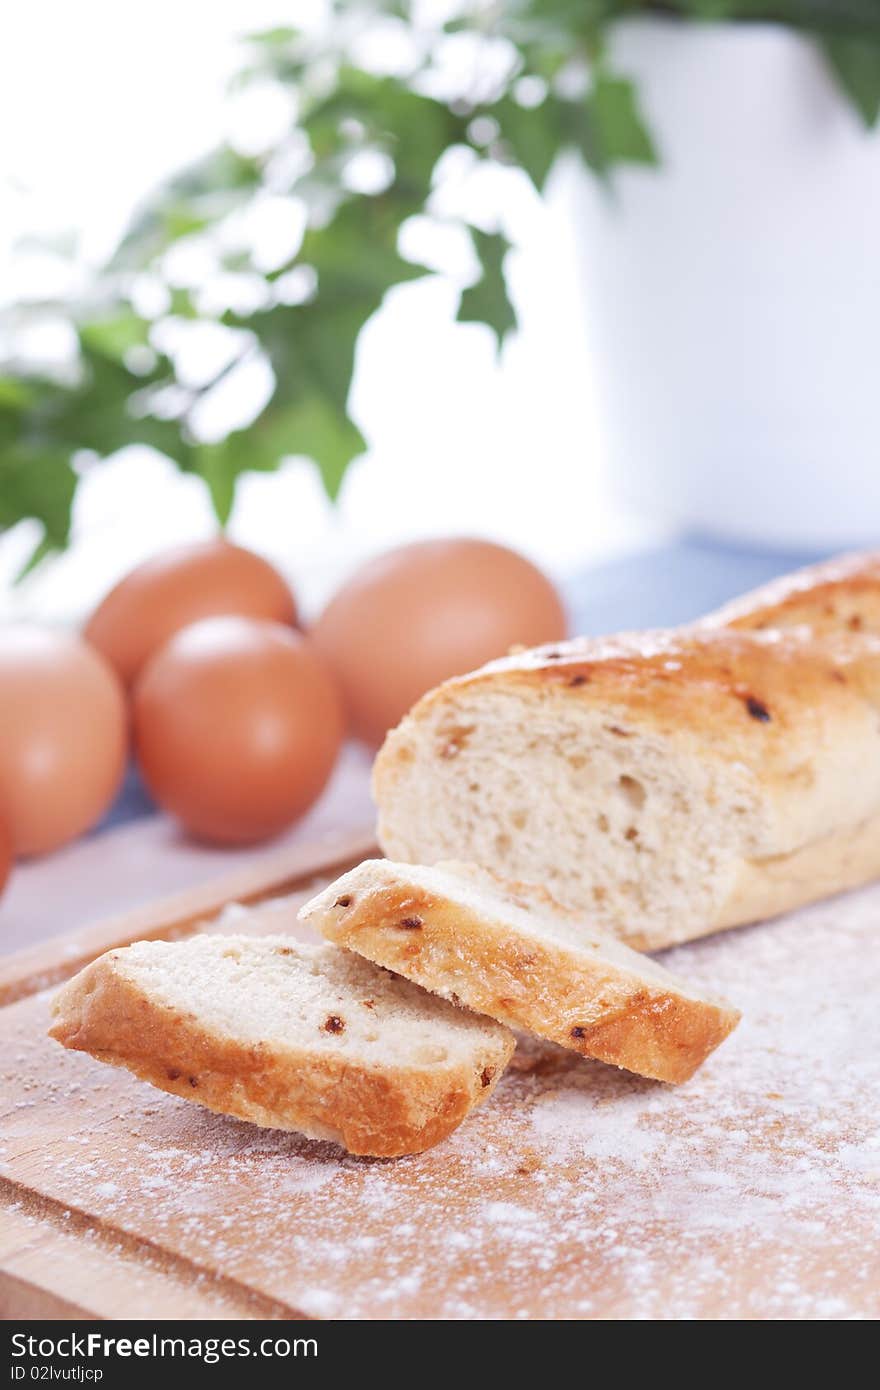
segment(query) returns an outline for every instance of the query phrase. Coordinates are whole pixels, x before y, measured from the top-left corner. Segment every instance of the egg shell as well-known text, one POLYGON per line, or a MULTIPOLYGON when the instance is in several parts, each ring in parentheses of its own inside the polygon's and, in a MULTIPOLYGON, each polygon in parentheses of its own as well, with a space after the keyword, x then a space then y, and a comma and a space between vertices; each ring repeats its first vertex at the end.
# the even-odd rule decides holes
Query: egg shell
POLYGON ((128 739, 127 715, 124 694, 117 677, 100 655, 75 635, 16 624, 0 629, 0 820, 5 821, 16 857, 45 853, 76 837, 95 823, 113 800, 124 774, 128 739))
POLYGON ((565 637, 567 622, 563 604, 551 581, 526 558, 503 546, 480 540, 454 539, 414 543, 391 551, 361 567, 328 604, 310 634, 336 675, 344 695, 351 728, 363 740, 375 746, 423 694, 445 679, 471 670, 519 645, 531 646, 565 637))
POLYGON ((148 658, 179 630, 205 617, 230 614, 267 619, 294 626, 298 620, 294 597, 284 579, 270 563, 253 552, 219 538, 203 543, 170 549, 136 567, 109 592, 87 623, 83 635, 113 666, 126 686, 133 684, 148 658))
POLYGON ((242 844, 266 839, 292 824, 317 798, 331 774, 343 738, 344 721, 340 695, 322 660, 302 635, 279 624, 244 618, 215 618, 196 623, 175 635, 148 663, 134 690, 133 708, 136 754, 145 782, 157 801, 195 836, 215 843, 242 844))

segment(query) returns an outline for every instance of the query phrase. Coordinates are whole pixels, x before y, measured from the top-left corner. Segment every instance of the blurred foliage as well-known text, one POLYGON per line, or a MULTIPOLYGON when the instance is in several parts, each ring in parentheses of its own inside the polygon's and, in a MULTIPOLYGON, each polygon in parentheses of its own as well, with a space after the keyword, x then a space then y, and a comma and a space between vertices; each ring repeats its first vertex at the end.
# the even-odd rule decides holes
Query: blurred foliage
MULTIPOLYGON (((402 224, 419 214, 466 225, 441 207, 451 151, 471 170, 497 164, 521 168, 540 193, 559 150, 573 147, 600 178, 621 162, 654 165, 657 157, 631 81, 611 69, 603 39, 609 21, 651 8, 694 19, 771 19, 803 29, 822 46, 833 71, 866 124, 876 122, 880 105, 880 3, 869 0, 675 0, 659 4, 606 0, 461 0, 432 22, 416 0, 351 0, 336 5, 321 31, 280 28, 248 38, 233 95, 266 88, 289 99, 289 116, 268 146, 252 154, 227 143, 170 179, 144 203, 114 255, 75 302, 17 304, 0 314, 0 529, 29 516, 41 522, 43 534, 30 565, 66 543, 75 488, 82 467, 133 443, 151 446, 205 481, 221 524, 230 516, 238 478, 246 470, 274 470, 287 455, 313 458, 331 498, 365 443, 347 408, 358 337, 390 288, 429 272, 399 253, 402 224), (205 408, 237 373, 257 364, 269 370, 271 389, 253 419, 216 440, 200 423, 205 408), (19 351, 21 325, 47 315, 66 320, 76 346, 75 361, 41 369, 19 351), (206 325, 222 338, 221 360, 212 374, 194 379, 182 349, 206 325), (268 212, 290 232, 283 253, 268 258, 248 231, 249 221, 268 212), (181 273, 180 253, 202 257, 202 272, 181 273), (450 89, 445 56, 456 43, 458 81, 450 89), (382 67, 388 44, 404 59, 382 67)), ((499 225, 465 226, 474 250, 475 281, 462 290, 458 320, 488 325, 500 347, 517 322, 503 274, 508 241, 499 225)))

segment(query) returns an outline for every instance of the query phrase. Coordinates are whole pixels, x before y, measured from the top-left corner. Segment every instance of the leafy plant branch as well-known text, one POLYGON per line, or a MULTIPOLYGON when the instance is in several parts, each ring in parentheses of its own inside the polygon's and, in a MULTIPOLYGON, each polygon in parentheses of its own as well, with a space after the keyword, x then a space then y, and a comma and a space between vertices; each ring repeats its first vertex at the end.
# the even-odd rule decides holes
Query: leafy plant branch
MULTIPOLYGON (((66 544, 77 481, 83 468, 134 443, 152 447, 206 483, 221 525, 231 515, 238 478, 248 470, 273 470, 291 454, 312 457, 332 498, 365 442, 347 410, 359 334, 391 288, 431 272, 399 252, 400 229, 414 216, 436 216, 454 154, 476 169, 498 166, 521 169, 540 193, 560 149, 574 148, 601 179, 620 163, 654 165, 658 158, 632 82, 609 65, 604 37, 610 22, 648 9, 667 11, 673 19, 776 20, 814 36, 850 100, 867 123, 876 121, 880 107, 880 7, 875 0, 676 0, 658 5, 614 0, 465 0, 450 17, 431 26, 408 0, 359 0, 336 6, 327 25, 315 32, 284 28, 250 36, 235 92, 267 87, 290 98, 291 118, 256 154, 227 143, 170 179, 144 204, 84 303, 19 305, 0 314, 0 529, 33 517, 43 530, 29 565, 66 544), (205 407, 246 366, 259 362, 272 379, 268 399, 237 427, 216 439, 204 424, 205 407), (21 322, 62 311, 75 333, 76 360, 51 369, 20 357, 21 322), (226 337, 226 359, 195 383, 184 363, 187 335, 208 329, 226 337), (364 57, 364 40, 381 25, 390 26, 410 57, 391 73, 364 57), (268 211, 288 237, 284 250, 268 255, 248 228, 268 211), (452 84, 444 63, 451 44, 467 46, 452 84), (203 270, 180 272, 188 251, 202 257, 203 270)), ((459 218, 471 240, 478 273, 461 291, 458 320, 488 325, 500 348, 517 323, 503 273, 508 244, 500 224, 475 226, 459 218)))

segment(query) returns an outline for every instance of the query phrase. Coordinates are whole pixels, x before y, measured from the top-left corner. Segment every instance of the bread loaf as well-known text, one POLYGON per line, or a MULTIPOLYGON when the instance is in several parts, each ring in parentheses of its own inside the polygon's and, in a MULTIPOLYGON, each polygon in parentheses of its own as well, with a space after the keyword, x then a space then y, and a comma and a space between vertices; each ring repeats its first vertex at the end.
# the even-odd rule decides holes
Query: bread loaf
POLYGON ((864 632, 880 635, 880 552, 843 556, 784 576, 724 606, 704 620, 704 625, 715 627, 732 627, 742 630, 761 630, 806 625, 817 636, 864 632))
POLYGON ((354 955, 332 946, 306 945, 285 937, 199 936, 183 942, 143 942, 104 954, 64 986, 55 998, 52 1035, 65 1046, 127 1069, 155 1086, 216 1111, 256 1123, 337 1142, 353 1153, 388 1157, 422 1151, 450 1134, 475 1106, 490 1096, 513 1050, 514 1040, 507 1028, 444 1001, 354 955))
POLYGON ((591 1057, 657 1080, 684 1082, 737 1024, 739 1013, 722 1001, 696 991, 655 962, 581 921, 537 888, 505 883, 471 865, 446 864, 428 868, 374 860, 349 871, 300 910, 300 917, 337 944, 349 948, 451 1000, 591 1057))
POLYGON ((508 878, 544 883, 561 902, 638 949, 653 949, 774 914, 880 875, 880 638, 855 630, 855 618, 880 630, 880 580, 874 560, 821 569, 815 587, 792 581, 727 612, 735 626, 712 620, 689 630, 556 644, 499 661, 430 692, 389 735, 375 763, 374 784, 381 847, 393 859, 426 863, 466 857, 508 878), (750 631, 770 619, 812 617, 822 629, 750 631), (828 605, 847 630, 837 632, 828 605))

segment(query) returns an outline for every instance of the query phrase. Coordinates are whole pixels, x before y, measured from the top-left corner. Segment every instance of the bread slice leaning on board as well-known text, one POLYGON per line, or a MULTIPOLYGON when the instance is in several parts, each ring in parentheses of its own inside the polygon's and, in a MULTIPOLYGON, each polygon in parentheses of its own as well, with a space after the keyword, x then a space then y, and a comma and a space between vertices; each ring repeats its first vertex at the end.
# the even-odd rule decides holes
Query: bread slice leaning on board
POLYGON ((502 882, 472 865, 448 864, 426 867, 372 860, 348 872, 300 909, 299 917, 333 941, 457 1003, 581 1053, 653 1079, 684 1082, 737 1025, 739 1013, 724 1002, 697 991, 652 960, 633 951, 612 936, 587 927, 538 888, 502 882))
POLYGON ((544 884, 558 900, 638 949, 654 949, 769 916, 880 876, 880 559, 870 556, 842 560, 780 581, 688 629, 566 642, 512 656, 430 691, 387 738, 373 770, 380 844, 391 859, 424 863, 468 858, 504 877, 544 884))
POLYGON ((513 1051, 514 1037, 504 1026, 457 1007, 351 953, 326 945, 307 945, 286 937, 200 936, 181 942, 144 942, 109 952, 88 966, 57 993, 51 1035, 63 1045, 127 1069, 161 1089, 223 1114, 341 1144, 353 1154, 392 1157, 421 1151, 445 1138, 492 1092, 513 1051))

